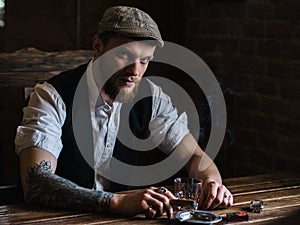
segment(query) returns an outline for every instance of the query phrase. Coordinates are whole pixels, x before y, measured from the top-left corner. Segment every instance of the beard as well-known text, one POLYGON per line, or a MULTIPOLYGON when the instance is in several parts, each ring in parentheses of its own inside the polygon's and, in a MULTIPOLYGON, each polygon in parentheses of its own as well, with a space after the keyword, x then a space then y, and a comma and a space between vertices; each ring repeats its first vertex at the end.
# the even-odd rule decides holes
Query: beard
POLYGON ((105 93, 113 100, 118 101, 122 103, 126 103, 130 102, 135 98, 138 93, 138 92, 140 81, 135 81, 135 83, 134 87, 118 86, 117 86, 115 81, 113 80, 115 79, 110 78, 105 84, 103 88, 104 88, 105 93))

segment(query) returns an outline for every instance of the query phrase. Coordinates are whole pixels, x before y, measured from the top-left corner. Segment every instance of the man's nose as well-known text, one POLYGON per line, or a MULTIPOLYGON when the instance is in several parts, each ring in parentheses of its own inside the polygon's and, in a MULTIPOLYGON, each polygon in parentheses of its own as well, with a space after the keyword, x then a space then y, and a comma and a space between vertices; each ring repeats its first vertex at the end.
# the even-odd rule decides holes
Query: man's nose
POLYGON ((126 67, 126 72, 132 76, 141 76, 141 68, 140 63, 136 62, 135 62, 131 64, 126 67))

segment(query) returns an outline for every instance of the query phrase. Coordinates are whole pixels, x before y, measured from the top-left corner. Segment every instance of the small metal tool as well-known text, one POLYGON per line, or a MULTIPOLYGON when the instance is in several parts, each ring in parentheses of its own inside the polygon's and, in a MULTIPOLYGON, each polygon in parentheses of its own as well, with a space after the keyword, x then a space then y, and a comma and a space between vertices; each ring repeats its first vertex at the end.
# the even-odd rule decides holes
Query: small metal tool
POLYGON ((264 202, 260 200, 253 200, 252 202, 251 200, 250 206, 250 210, 251 208, 252 212, 259 213, 261 213, 264 207, 264 202))

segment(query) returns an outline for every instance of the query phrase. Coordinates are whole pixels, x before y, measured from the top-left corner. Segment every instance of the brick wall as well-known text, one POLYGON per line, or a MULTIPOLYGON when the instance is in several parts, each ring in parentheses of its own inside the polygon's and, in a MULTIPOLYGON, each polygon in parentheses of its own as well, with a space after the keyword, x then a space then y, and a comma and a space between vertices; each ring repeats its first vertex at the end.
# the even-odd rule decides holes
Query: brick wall
POLYGON ((300 19, 300 2, 296 0, 256 0, 234 1, 217 1, 190 0, 186 1, 185 24, 186 35, 184 45, 194 51, 208 64, 223 86, 228 113, 228 124, 234 136, 233 144, 229 149, 220 151, 217 161, 225 176, 237 176, 245 174, 278 171, 286 171, 299 172, 300 154, 298 150, 300 145, 300 19))

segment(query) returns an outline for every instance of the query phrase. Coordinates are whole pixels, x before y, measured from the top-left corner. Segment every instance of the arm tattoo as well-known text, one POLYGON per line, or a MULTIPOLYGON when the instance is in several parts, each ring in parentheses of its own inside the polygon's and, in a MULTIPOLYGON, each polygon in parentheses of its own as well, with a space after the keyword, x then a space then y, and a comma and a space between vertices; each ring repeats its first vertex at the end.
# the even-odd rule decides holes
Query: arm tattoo
POLYGON ((110 208, 110 199, 115 195, 112 193, 92 190, 83 188, 68 180, 58 176, 51 172, 51 166, 50 162, 43 161, 39 163, 41 164, 36 164, 32 167, 28 169, 28 173, 27 184, 28 185, 27 200, 29 203, 46 205, 51 206, 58 208, 69 209, 84 211, 97 212, 104 213, 108 213, 110 208))

